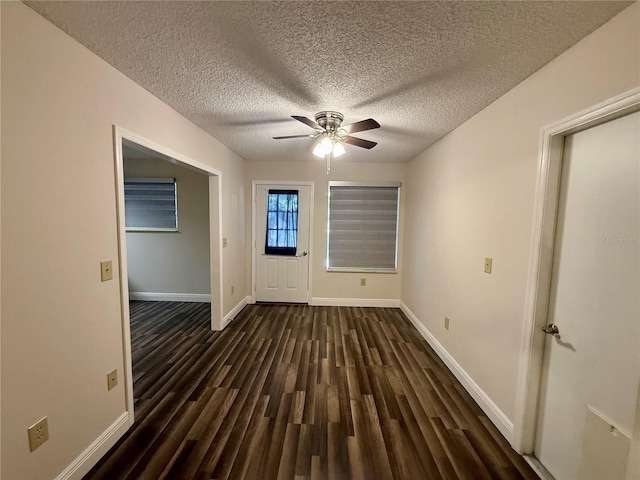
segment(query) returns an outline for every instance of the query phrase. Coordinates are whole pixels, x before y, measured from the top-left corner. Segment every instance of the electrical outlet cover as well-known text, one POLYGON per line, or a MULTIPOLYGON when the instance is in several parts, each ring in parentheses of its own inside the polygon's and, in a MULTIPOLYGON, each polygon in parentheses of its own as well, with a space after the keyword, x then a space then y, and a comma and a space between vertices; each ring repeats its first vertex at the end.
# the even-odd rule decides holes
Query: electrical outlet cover
POLYGON ((49 439, 48 422, 47 416, 28 428, 28 435, 30 451, 32 452, 42 445, 43 443, 49 439))

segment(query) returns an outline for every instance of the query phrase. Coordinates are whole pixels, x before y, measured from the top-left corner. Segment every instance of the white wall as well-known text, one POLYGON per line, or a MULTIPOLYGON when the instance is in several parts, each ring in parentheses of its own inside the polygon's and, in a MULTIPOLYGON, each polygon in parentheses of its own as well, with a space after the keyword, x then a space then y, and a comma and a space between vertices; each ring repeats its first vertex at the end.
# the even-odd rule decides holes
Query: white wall
MULTIPOLYGON (((366 299, 365 303, 372 304, 371 300, 399 300, 401 287, 402 233, 399 238, 399 274, 326 272, 328 189, 328 181, 394 181, 405 182, 405 164, 347 163, 338 159, 333 161, 330 175, 326 174, 326 163, 322 160, 312 161, 302 160, 298 162, 247 162, 247 201, 249 205, 251 194, 251 182, 263 180, 274 181, 314 181, 314 207, 313 235, 310 252, 312 273, 310 294, 312 303, 321 299, 366 299), (366 287, 360 286, 360 278, 366 278, 366 287)), ((405 200, 404 188, 401 188, 400 223, 401 233, 405 200)), ((247 224, 250 225, 250 210, 247 224)), ((249 260, 251 255, 249 247, 248 252, 249 260)), ((308 154, 311 155, 311 143, 308 154)))
POLYGON ((209 294, 211 290, 209 262, 209 176, 191 169, 158 159, 128 159, 125 155, 124 164, 125 177, 152 178, 175 178, 177 186, 178 224, 178 232, 127 232, 126 237, 127 244, 129 292, 164 293, 209 294))
POLYGON ((540 128, 640 85, 640 5, 636 3, 563 54, 410 162, 408 166, 402 301, 507 417, 513 422, 529 251, 532 235, 533 206, 540 128), (483 274, 484 257, 493 257, 493 274, 483 274), (444 330, 444 316, 451 318, 450 330, 444 330))
MULTIPOLYGON (((222 172, 223 235, 230 237, 229 247, 223 250, 224 289, 235 283, 237 295, 246 296, 244 205, 244 160, 19 2, 2 2, 2 92, 2 212, 2 308, 2 477, 9 479, 54 478, 124 413, 123 347, 117 262, 114 266, 115 279, 101 284, 99 262, 106 259, 118 260, 115 175, 112 125, 116 125, 178 153, 222 172), (33 453, 29 453, 26 428, 44 416, 49 416, 50 440, 33 453), (108 393, 104 376, 117 367, 121 383, 108 393)), ((223 297, 224 313, 236 305, 231 296, 223 297)))

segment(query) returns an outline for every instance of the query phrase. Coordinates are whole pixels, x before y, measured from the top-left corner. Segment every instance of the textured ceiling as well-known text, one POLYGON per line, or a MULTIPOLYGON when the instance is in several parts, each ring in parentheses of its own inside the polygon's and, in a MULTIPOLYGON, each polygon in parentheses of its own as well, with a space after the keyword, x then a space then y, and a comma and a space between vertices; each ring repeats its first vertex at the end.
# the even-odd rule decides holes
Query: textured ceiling
POLYGON ((321 1, 273 2, 68 1, 24 2, 149 91, 248 160, 312 160, 313 139, 273 140, 272 136, 314 133, 311 129, 289 117, 295 115, 311 117, 320 110, 337 110, 345 115, 345 124, 371 117, 380 122, 382 128, 355 135, 379 143, 372 151, 348 145, 344 161, 406 162, 628 6, 630 2, 602 1, 548 1, 338 2, 321 1))

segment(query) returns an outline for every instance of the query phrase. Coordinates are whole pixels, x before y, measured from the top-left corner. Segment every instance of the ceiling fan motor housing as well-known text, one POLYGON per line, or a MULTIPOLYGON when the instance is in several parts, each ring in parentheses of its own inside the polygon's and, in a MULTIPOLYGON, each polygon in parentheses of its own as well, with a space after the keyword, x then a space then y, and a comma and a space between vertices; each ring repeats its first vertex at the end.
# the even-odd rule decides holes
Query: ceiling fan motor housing
POLYGON ((333 131, 337 130, 340 126, 344 118, 342 114, 338 112, 330 111, 323 111, 316 114, 314 118, 317 124, 328 131, 333 131))

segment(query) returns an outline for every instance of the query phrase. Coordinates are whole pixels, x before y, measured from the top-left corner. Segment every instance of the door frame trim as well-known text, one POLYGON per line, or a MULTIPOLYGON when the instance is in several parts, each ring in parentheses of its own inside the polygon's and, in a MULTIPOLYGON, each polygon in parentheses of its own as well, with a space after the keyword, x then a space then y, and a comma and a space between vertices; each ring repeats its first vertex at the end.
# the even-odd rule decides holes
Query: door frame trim
POLYGON ((175 152, 153 141, 136 134, 117 125, 113 125, 116 199, 117 232, 118 240, 118 270, 119 274, 124 367, 125 401, 126 409, 129 414, 129 426, 134 424, 134 408, 131 337, 130 328, 129 291, 124 200, 124 161, 122 148, 123 140, 128 140, 171 158, 179 164, 189 167, 209 176, 210 269, 211 299, 211 330, 222 330, 223 309, 222 300, 222 197, 221 192, 222 176, 221 172, 207 165, 175 152))
POLYGON ((277 181, 255 180, 252 183, 252 206, 251 210, 252 216, 252 238, 251 242, 252 262, 251 270, 252 274, 251 283, 251 298, 250 303, 256 304, 257 266, 257 239, 256 235, 257 227, 257 211, 256 213, 257 189, 259 185, 272 185, 293 186, 297 185, 310 187, 309 203, 309 231, 308 260, 309 264, 308 268, 307 291, 307 302, 310 302, 312 295, 312 287, 313 243, 314 205, 314 181, 277 181))
POLYGON ((540 134, 539 153, 532 233, 525 298, 516 399, 516 406, 512 447, 520 454, 528 455, 534 452, 538 406, 543 360, 545 335, 540 331, 547 319, 555 238, 564 138, 569 135, 640 110, 640 88, 635 88, 562 120, 543 127, 540 134))

